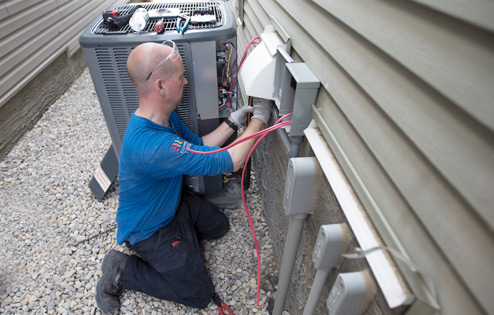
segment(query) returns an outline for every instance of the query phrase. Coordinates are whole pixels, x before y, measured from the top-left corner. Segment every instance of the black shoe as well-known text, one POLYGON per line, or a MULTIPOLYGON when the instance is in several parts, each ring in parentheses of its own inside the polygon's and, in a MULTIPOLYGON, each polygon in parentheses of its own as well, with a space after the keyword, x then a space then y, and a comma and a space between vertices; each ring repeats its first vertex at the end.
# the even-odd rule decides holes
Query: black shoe
MULTIPOLYGON (((101 269, 103 273, 109 273, 114 267, 119 265, 125 262, 129 257, 129 255, 123 253, 112 249, 113 250, 110 250, 106 253, 101 266, 101 269)), ((123 271, 123 266, 122 269, 123 271)))
POLYGON ((102 265, 103 274, 97 284, 96 291, 96 302, 98 307, 103 314, 114 314, 119 311, 120 305, 119 297, 123 289, 123 281, 122 276, 125 263, 129 256, 114 250, 110 250, 105 256, 102 265))

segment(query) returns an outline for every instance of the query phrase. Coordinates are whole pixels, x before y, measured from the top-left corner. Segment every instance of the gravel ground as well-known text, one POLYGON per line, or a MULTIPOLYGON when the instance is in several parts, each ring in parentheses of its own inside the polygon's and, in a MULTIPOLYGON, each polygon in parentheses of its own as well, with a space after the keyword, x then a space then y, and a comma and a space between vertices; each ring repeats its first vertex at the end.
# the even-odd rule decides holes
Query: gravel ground
MULTIPOLYGON (((114 183, 101 203, 96 200, 88 187, 93 172, 99 164, 111 142, 87 68, 67 92, 45 112, 40 121, 25 135, 0 164, 0 300, 0 314, 34 313, 39 314, 99 314, 95 304, 94 293, 97 282, 101 275, 100 266, 106 251, 112 248, 129 253, 127 247, 116 245, 114 224, 116 210, 118 206, 118 184, 114 183), (100 233, 96 238, 85 240, 100 233)), ((262 212, 255 177, 247 196, 255 223, 262 259, 262 285, 260 308, 255 307, 256 291, 256 254, 244 209, 224 209, 231 222, 231 231, 221 240, 211 242, 203 241, 204 256, 216 289, 236 314, 266 314, 275 289, 270 281, 277 272, 273 259, 272 243, 262 212)), ((125 291, 121 299, 121 314, 219 314, 213 302, 204 310, 190 308, 171 302, 159 300, 137 292, 125 291)))

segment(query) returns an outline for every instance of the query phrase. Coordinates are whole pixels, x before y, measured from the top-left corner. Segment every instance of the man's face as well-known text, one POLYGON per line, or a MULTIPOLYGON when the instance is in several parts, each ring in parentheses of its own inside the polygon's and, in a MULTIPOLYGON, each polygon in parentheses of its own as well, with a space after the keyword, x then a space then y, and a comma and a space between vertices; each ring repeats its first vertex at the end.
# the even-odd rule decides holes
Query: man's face
POLYGON ((180 103, 182 99, 183 95, 184 86, 189 83, 186 78, 183 65, 181 57, 173 62, 176 70, 172 76, 168 81, 168 91, 169 101, 177 107, 180 103))

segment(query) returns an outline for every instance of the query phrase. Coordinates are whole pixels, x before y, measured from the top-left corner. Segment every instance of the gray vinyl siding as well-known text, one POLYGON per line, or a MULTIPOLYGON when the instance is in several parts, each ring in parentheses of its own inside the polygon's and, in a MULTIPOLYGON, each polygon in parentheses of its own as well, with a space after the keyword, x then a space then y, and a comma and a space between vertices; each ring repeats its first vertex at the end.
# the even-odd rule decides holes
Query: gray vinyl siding
POLYGON ((78 39, 84 28, 105 9, 117 4, 129 2, 120 0, 82 0, 6 0, 0 2, 0 106, 4 105, 11 97, 61 54, 65 52, 70 55, 79 48, 78 39))
MULTIPOLYGON (((273 15, 292 38, 293 55, 308 65, 321 82, 313 116, 355 191, 387 245, 399 249, 432 278, 443 314, 474 314, 494 311, 494 271, 492 267, 494 249, 494 1, 363 1, 359 0, 331 1, 248 0, 244 2, 244 22, 237 30, 239 53, 243 52, 250 39, 261 34, 273 15)), ((236 11, 241 1, 229 1, 236 11)), ((405 275, 407 268, 398 263, 405 275)))

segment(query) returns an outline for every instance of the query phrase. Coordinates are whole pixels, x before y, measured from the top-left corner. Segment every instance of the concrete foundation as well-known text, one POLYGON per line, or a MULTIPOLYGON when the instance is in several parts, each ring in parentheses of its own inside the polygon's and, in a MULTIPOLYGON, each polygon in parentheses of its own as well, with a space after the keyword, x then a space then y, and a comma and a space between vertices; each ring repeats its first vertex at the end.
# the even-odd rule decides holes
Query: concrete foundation
POLYGON ((70 87, 73 82, 82 72, 86 65, 84 57, 81 49, 80 49, 70 57, 64 53, 56 59, 6 103, 0 107, 0 161, 4 158, 26 131, 32 128, 45 111, 70 87))
MULTIPOLYGON (((325 177, 322 176, 316 180, 312 194, 312 200, 309 206, 312 214, 306 220, 292 277, 285 308, 291 315, 302 314, 316 273, 312 260, 312 254, 317 234, 321 225, 346 222, 345 217, 331 188, 325 177)), ((279 269, 281 265, 289 221, 288 217, 284 213, 282 206, 286 172, 288 165, 288 155, 278 135, 273 131, 261 142, 254 155, 253 166, 255 170, 270 234, 273 240, 276 261, 279 269)), ((326 299, 338 273, 343 272, 361 271, 369 267, 364 259, 344 260, 339 269, 331 271, 314 314, 327 314, 326 299)), ((378 292, 374 300, 365 314, 399 314, 403 313, 404 308, 390 310, 381 292, 378 292)), ((308 144, 305 140, 301 147, 300 156, 314 156, 308 144)), ((357 245, 354 237, 347 251, 352 252, 357 245)))

